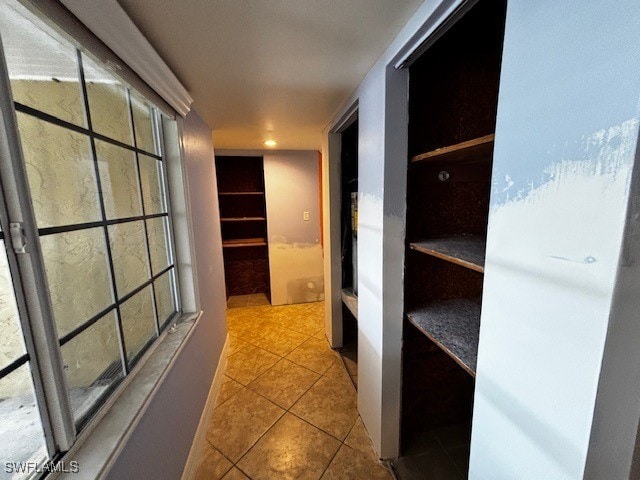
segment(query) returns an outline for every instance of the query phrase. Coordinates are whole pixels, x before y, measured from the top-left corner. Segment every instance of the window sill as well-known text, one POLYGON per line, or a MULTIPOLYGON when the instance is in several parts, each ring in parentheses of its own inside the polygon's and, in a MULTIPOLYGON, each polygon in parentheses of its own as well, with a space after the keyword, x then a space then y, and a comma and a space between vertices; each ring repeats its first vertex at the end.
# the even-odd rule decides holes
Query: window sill
POLYGON ((136 366, 78 437, 76 443, 60 460, 67 466, 73 461, 77 462, 79 469, 78 473, 64 473, 48 475, 47 479, 76 480, 95 480, 104 478, 147 409, 156 391, 162 383, 178 355, 190 337, 203 312, 183 314, 177 322, 176 328, 166 329, 136 366))

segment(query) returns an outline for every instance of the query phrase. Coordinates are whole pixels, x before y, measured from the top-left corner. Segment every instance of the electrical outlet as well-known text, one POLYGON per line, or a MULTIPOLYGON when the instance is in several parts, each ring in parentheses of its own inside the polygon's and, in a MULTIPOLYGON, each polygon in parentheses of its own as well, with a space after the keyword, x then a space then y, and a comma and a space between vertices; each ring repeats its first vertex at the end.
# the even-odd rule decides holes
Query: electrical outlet
POLYGON ((305 221, 309 221, 310 219, 310 212, 308 211, 304 211, 303 214, 303 220, 305 221))

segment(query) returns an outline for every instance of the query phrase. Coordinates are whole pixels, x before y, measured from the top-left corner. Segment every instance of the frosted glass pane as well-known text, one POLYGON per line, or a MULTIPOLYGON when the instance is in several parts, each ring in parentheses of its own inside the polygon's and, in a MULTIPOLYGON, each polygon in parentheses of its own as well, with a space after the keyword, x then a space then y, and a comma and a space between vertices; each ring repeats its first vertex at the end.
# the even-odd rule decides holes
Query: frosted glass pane
POLYGON ((128 362, 131 363, 143 348, 155 335, 155 320, 151 287, 147 286, 141 291, 125 302, 120 306, 121 317, 128 362))
POLYGON ((63 336, 113 303, 113 298, 108 267, 104 233, 101 227, 44 236, 40 239, 43 253, 53 309, 59 336, 63 336))
POLYGON ((11 276, 7 260, 4 241, 0 240, 0 351, 0 368, 7 366, 26 352, 24 343, 23 334, 21 329, 19 315, 16 304, 11 276))
POLYGON ((124 148, 102 141, 96 141, 96 151, 99 164, 100 178, 107 219, 113 219, 133 217, 142 215, 141 200, 135 162, 135 153, 124 148))
POLYGON ((163 204, 162 187, 161 189, 162 181, 162 162, 152 157, 140 154, 139 158, 140 174, 142 186, 144 206, 146 215, 161 213, 165 213, 166 209, 163 204))
POLYGON ((23 113, 17 113, 18 124, 33 203, 39 228, 97 221, 101 218, 94 166, 91 153, 89 138, 82 134, 57 126, 23 113))
POLYGON ((150 153, 156 153, 152 123, 152 106, 139 95, 133 92, 132 91, 131 97, 135 136, 137 148, 150 153))
POLYGON ((167 268, 170 264, 168 256, 167 241, 167 235, 166 222, 164 217, 146 220, 151 261, 152 273, 154 275, 167 268))
POLYGON ((0 0, 0 29, 14 101, 34 108, 74 124, 84 126, 85 122, 77 64, 77 55, 75 47, 16 1, 0 0))
POLYGON ((133 142, 129 108, 128 104, 126 87, 120 80, 87 56, 83 55, 83 64, 88 96, 92 127, 94 131, 111 138, 132 146, 133 142))
POLYGON ((83 418, 108 390, 110 386, 119 380, 123 376, 117 332, 116 314, 112 311, 61 347, 62 359, 74 418, 77 422, 83 418))
POLYGON ((122 297, 141 285, 150 278, 148 262, 148 257, 144 233, 144 225, 143 221, 137 221, 112 225, 108 227, 117 288, 119 297, 122 297))
POLYGON ((176 311, 175 304, 175 297, 173 287, 173 271, 169 271, 163 275, 154 282, 154 286, 156 298, 156 303, 158 311, 158 315, 160 326, 176 311))
POLYGON ((2 468, 0 478, 22 479, 30 477, 26 474, 21 474, 3 476, 4 472, 5 462, 21 462, 32 461, 39 462, 47 459, 45 442, 40 415, 36 403, 29 363, 28 362, 0 380, 0 458, 2 458, 2 468))

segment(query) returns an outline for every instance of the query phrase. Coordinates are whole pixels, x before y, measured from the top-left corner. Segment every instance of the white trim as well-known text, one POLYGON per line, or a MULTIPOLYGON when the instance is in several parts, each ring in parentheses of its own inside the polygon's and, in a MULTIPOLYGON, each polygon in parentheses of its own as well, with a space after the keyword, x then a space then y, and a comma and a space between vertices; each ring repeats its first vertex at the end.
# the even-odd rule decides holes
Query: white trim
POLYGON ((454 24, 476 4, 478 0, 441 0, 434 10, 429 20, 425 22, 399 50, 394 59, 390 62, 396 69, 408 67, 410 65, 429 48, 454 24))
POLYGON ((333 126, 332 130, 328 133, 341 133, 345 130, 357 119, 358 115, 359 103, 357 97, 353 102, 342 114, 333 126))
POLYGON ((181 480, 194 480, 199 461, 202 457, 202 452, 206 443, 206 434, 211 416, 220 391, 222 380, 227 362, 227 355, 229 347, 229 337, 227 336, 214 377, 194 438, 184 470, 182 475, 181 480))
POLYGON ((181 116, 185 116, 190 111, 193 100, 187 91, 157 52, 129 17, 116 0, 60 0, 63 5, 67 8, 90 30, 133 70, 181 116))

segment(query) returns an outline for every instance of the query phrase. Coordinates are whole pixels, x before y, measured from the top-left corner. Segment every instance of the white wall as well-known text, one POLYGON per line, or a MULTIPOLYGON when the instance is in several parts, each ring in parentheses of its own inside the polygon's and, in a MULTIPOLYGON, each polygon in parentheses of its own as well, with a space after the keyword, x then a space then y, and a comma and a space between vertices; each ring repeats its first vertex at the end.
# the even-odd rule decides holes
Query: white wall
MULTIPOLYGON (((606 458, 629 466, 632 441, 638 428, 637 374, 629 374, 624 400, 635 399, 615 425, 625 424, 619 436, 590 442, 603 353, 619 369, 628 359, 638 372, 638 348, 612 334, 604 351, 618 266, 638 131, 640 6, 629 3, 510 0, 500 94, 483 313, 480 340, 470 479, 582 478, 588 458, 606 458)), ((390 67, 430 33, 462 1, 427 1, 423 4, 327 127, 327 140, 323 149, 325 176, 335 175, 335 152, 329 149, 329 135, 356 101, 359 105, 359 296, 359 409, 377 451, 385 458, 398 454, 403 249, 406 166, 406 77, 390 67)), ((604 419, 624 403, 617 395, 622 383, 603 387, 610 396, 597 412, 604 419)), ((334 232, 325 231, 326 273, 339 243, 334 232)), ((336 193, 327 188, 324 197, 328 213, 336 193)), ((622 323, 628 326, 629 305, 618 313, 622 323)), ((335 297, 336 285, 327 284, 327 297, 335 297)), ((625 478, 621 476, 591 475, 586 478, 625 478)), ((328 319, 329 334, 334 326, 328 319)))
POLYGON ((132 479, 177 479, 181 476, 223 347, 226 336, 224 279, 213 148, 211 140, 211 130, 193 110, 183 121, 184 161, 194 239, 197 286, 200 293, 202 316, 196 328, 165 379, 157 391, 150 405, 106 478, 113 480, 132 479))
POLYGON ((271 301, 273 305, 292 304, 324 300, 323 262, 323 252, 321 241, 319 155, 318 151, 302 150, 283 151, 273 150, 218 150, 217 155, 249 155, 264 156, 265 194, 267 216, 271 301), (309 220, 305 221, 302 214, 309 211, 309 220))

